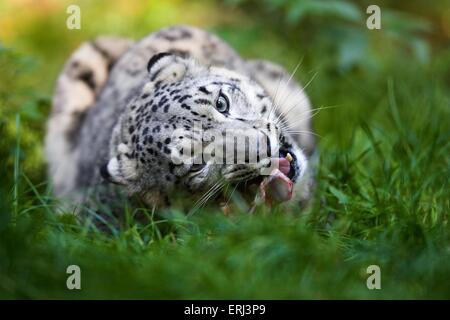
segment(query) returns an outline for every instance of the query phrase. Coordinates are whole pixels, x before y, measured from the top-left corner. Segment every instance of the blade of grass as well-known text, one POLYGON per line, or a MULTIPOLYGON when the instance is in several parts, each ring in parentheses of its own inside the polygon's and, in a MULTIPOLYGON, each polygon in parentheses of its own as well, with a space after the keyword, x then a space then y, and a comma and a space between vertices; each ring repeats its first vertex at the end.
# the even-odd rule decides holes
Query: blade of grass
POLYGON ((11 223, 14 227, 16 225, 18 213, 18 209, 19 201, 18 203, 19 184, 20 162, 20 158, 19 160, 20 154, 20 114, 16 114, 16 144, 14 162, 14 176, 13 199, 13 214, 11 218, 11 223))

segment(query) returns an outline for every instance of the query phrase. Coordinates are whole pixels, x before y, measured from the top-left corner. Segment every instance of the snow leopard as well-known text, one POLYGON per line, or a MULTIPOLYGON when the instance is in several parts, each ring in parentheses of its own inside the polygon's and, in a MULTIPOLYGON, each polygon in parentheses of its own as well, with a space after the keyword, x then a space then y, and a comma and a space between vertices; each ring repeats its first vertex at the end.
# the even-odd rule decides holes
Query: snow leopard
MULTIPOLYGON (((244 59, 229 45, 217 36, 196 27, 180 25, 168 27, 152 33, 138 41, 115 37, 100 37, 82 44, 68 59, 56 82, 45 142, 45 151, 48 162, 48 173, 56 196, 68 202, 82 204, 95 193, 103 204, 111 204, 118 193, 126 198, 137 198, 149 207, 169 205, 173 195, 183 191, 192 199, 206 192, 210 195, 226 184, 237 186, 252 197, 271 204, 275 201, 301 203, 310 198, 313 180, 309 163, 316 146, 311 124, 312 107, 303 87, 281 65, 262 59, 244 59), (212 143, 207 130, 218 132, 248 132, 257 145, 256 161, 219 162, 198 157, 186 152, 180 162, 181 153, 187 145, 197 144, 205 148, 212 143), (268 173, 266 169, 274 164, 274 170, 268 173)), ((247 143, 234 143, 231 149, 235 156, 247 152, 247 143)))

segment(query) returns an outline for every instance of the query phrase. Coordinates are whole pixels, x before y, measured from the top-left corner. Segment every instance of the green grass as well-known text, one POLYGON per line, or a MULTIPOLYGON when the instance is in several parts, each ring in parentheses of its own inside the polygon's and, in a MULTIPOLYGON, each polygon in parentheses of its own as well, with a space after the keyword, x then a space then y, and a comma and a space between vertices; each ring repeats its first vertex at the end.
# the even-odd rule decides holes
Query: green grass
MULTIPOLYGON (((448 46, 430 44, 429 60, 424 62, 403 44, 387 36, 388 32, 371 33, 363 30, 357 38, 367 37, 368 47, 363 59, 342 63, 339 48, 320 31, 332 26, 348 27, 347 23, 332 21, 309 25, 286 25, 276 19, 268 24, 264 10, 252 13, 241 8, 220 7, 215 1, 201 7, 195 1, 190 8, 200 17, 207 13, 216 14, 217 23, 199 24, 215 31, 235 46, 244 56, 269 58, 292 70, 303 55, 304 61, 296 78, 306 84, 317 73, 307 90, 315 106, 335 106, 318 113, 314 120, 320 156, 317 175, 317 186, 311 207, 302 212, 295 208, 260 208, 253 216, 240 211, 226 217, 211 205, 189 217, 180 209, 172 208, 156 213, 143 210, 125 210, 123 222, 98 229, 100 217, 92 215, 80 220, 69 214, 60 216, 55 214, 58 204, 52 197, 45 175, 45 163, 42 156, 42 142, 53 82, 61 65, 73 46, 95 34, 96 26, 94 22, 74 38, 66 33, 46 30, 57 30, 58 16, 32 22, 33 34, 6 43, 11 49, 0 49, 0 177, 0 298, 268 298, 278 299, 365 298, 369 299, 450 298, 450 230, 449 225, 450 193, 449 183, 450 155, 450 58, 448 46), (66 267, 72 264, 81 266, 82 291, 66 289, 66 267), (381 290, 367 290, 367 267, 374 264, 381 267, 381 290), (46 44, 57 35, 62 49, 58 51, 46 44), (309 38, 311 43, 299 43, 297 37, 309 38), (148 217, 146 223, 135 217, 144 213, 148 217), (228 16, 247 17, 237 21, 228 16)), ((152 22, 151 16, 163 11, 174 21, 194 23, 191 18, 184 19, 175 2, 137 13, 132 26, 119 24, 112 31, 137 37, 161 26, 165 21, 152 22)), ((92 5, 86 15, 95 15, 101 5, 92 5)))

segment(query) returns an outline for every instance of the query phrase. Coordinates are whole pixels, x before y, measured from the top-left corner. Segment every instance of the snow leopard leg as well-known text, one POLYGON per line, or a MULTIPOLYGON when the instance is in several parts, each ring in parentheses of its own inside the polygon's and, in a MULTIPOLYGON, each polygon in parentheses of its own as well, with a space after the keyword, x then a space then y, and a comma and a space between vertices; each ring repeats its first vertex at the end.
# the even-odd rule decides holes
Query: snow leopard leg
POLYGON ((98 95, 107 81, 110 69, 123 53, 132 45, 132 41, 126 39, 107 37, 100 37, 93 41, 82 44, 71 56, 66 63, 56 82, 56 86, 52 102, 52 108, 47 127, 47 134, 45 140, 45 151, 49 167, 49 176, 53 183, 54 195, 61 196, 66 194, 72 189, 76 174, 77 166, 74 159, 77 153, 77 143, 84 118, 87 112, 95 103, 98 95))

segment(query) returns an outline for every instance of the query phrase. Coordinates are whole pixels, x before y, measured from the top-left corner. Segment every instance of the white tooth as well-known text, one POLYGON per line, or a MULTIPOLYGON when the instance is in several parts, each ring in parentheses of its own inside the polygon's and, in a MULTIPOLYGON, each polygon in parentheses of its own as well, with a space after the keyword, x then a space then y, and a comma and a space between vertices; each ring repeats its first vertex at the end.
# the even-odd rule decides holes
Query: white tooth
POLYGON ((286 157, 284 158, 290 162, 294 159, 293 158, 290 153, 287 153, 286 157))

